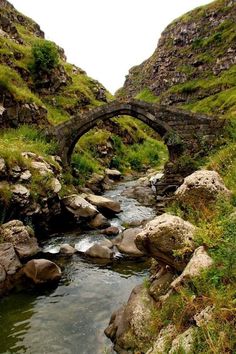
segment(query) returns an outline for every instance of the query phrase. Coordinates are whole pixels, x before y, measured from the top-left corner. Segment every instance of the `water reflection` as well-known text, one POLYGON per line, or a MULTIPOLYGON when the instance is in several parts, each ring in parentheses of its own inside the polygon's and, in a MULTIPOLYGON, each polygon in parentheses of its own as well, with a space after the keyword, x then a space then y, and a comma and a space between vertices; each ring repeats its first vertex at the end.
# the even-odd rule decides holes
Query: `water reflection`
MULTIPOLYGON (((147 271, 148 265, 145 260, 133 261, 126 259, 117 259, 114 263, 106 265, 90 261, 77 253, 70 258, 64 258, 52 253, 51 259, 56 261, 63 269, 63 276, 57 288, 49 290, 43 289, 36 289, 14 294, 0 301, 0 353, 55 354, 103 354, 105 348, 112 346, 106 338, 103 332, 107 325, 111 314, 114 310, 126 302, 132 289, 141 282, 147 271)), ((46 243, 45 247, 56 247, 62 243, 76 244, 89 233, 82 234, 78 231, 58 235, 46 243)), ((135 209, 133 200, 132 208, 128 208, 130 201, 122 197, 122 205, 124 212, 115 221, 120 225, 125 218, 125 210, 132 210, 133 214, 142 218, 149 218, 153 211, 148 208, 144 208, 135 209)), ((120 198, 120 194, 125 185, 117 187, 116 191, 108 192, 116 198, 120 198)), ((88 235, 94 242, 99 235, 96 231, 88 235)), ((109 349, 109 353, 113 352, 109 349)))

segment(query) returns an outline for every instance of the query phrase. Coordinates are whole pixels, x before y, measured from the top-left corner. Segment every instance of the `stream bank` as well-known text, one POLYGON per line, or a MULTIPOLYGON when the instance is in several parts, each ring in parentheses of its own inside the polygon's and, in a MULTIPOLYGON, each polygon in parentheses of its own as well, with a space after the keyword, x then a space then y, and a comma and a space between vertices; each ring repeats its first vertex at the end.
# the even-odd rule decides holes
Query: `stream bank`
MULTIPOLYGON (((56 253, 59 245, 66 243, 76 245, 84 250, 103 237, 98 230, 87 231, 76 230, 68 232, 55 234, 49 240, 45 240, 42 244, 45 258, 55 261, 63 270, 62 278, 56 288, 31 288, 27 290, 15 292, 0 301, 0 316, 2 329, 0 335, 0 353, 7 353, 76 353, 85 354, 89 353, 100 354, 104 353, 105 349, 111 347, 110 341, 106 338, 103 332, 108 323, 112 312, 126 301, 132 289, 146 277, 149 266, 149 262, 143 257, 134 260, 129 257, 122 257, 117 251, 117 257, 109 264, 93 259, 88 258, 81 253, 77 253, 70 257, 64 257, 56 253)), ((123 211, 110 220, 112 225, 122 229, 127 225, 137 225, 151 219, 156 215, 153 208, 143 206, 134 199, 126 197, 123 192, 134 186, 136 181, 118 183, 113 190, 107 191, 104 196, 120 201, 123 211)))

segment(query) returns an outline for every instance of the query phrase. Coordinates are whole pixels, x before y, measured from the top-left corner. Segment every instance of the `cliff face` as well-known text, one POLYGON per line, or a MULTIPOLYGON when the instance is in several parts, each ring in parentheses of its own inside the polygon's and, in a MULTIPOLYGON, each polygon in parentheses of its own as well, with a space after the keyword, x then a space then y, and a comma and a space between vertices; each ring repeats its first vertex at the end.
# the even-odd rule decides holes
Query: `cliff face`
MULTIPOLYGON (((123 87, 117 92, 118 96, 136 96, 142 99, 153 100, 157 100, 164 104, 173 105, 177 105, 192 104, 210 96, 215 95, 227 90, 230 96, 233 87, 235 91, 236 77, 236 0, 217 0, 208 5, 196 9, 186 14, 169 25, 162 34, 157 47, 152 56, 140 65, 134 67, 130 70, 123 87)), ((224 113, 225 109, 218 107, 214 108, 220 113, 224 113)), ((203 111, 208 111, 205 106, 203 111)))
MULTIPOLYGON (((38 24, 20 13, 6 0, 0 0, 0 106, 0 127, 16 127, 22 124, 46 125, 50 123, 57 123, 67 119, 81 109, 86 109, 91 106, 95 106, 107 101, 108 93, 102 85, 95 80, 88 77, 84 71, 66 62, 66 58, 63 50, 54 44, 45 40, 44 35, 38 24), (42 70, 33 70, 36 58, 43 59, 40 56, 46 48, 54 48, 57 62, 47 70, 42 65, 42 70), (32 48, 40 48, 40 54, 39 52, 34 55, 32 48)), ((45 62, 48 60, 47 51, 43 58, 45 62)))

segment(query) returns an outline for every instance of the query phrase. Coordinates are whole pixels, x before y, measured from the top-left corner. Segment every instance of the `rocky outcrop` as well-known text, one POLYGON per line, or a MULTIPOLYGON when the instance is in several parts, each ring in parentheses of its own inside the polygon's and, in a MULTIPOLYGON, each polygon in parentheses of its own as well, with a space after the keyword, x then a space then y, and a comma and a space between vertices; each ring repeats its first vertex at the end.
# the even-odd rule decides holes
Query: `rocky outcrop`
POLYGON ((45 127, 49 125, 47 118, 47 111, 44 105, 40 106, 35 103, 25 102, 20 102, 15 99, 11 94, 4 89, 4 90, 0 88, 0 108, 1 106, 0 115, 0 126, 3 128, 16 128, 24 124, 27 124, 37 126, 45 127))
POLYGON ((29 226, 24 226, 23 222, 17 220, 13 220, 9 222, 2 225, 0 229, 0 237, 2 237, 4 241, 12 244, 20 259, 27 257, 33 256, 39 251, 39 247, 33 231, 29 226))
POLYGON ((34 259, 28 262, 27 262, 23 269, 23 271, 27 278, 31 279, 35 284, 43 284, 49 282, 53 282, 58 281, 61 277, 61 269, 54 263, 48 260, 44 259, 34 259))
POLYGON ((236 11, 235 2, 230 0, 212 2, 204 7, 197 8, 174 21, 164 30, 158 43, 157 47, 152 56, 141 64, 130 69, 123 87, 116 95, 134 97, 141 91, 148 90, 154 95, 159 96, 160 104, 177 105, 196 101, 208 97, 225 89, 223 85, 203 85, 199 84, 194 87, 194 82, 200 80, 207 82, 209 76, 215 78, 230 68, 236 63, 234 39, 227 35, 230 31, 234 31, 234 24, 236 16, 236 11), (222 41, 224 37, 224 46, 222 41), (221 49, 219 52, 219 44, 221 49))
POLYGON ((231 195, 230 191, 227 189, 222 179, 218 173, 214 171, 201 170, 193 173, 185 178, 183 184, 176 190, 175 195, 178 200, 186 205, 190 205, 195 207, 199 207, 202 205, 207 205, 213 202, 220 196, 228 199, 231 195))
POLYGON ((14 275, 21 266, 21 263, 16 253, 12 244, 10 243, 1 243, 0 246, 0 263, 2 267, 2 274, 4 273, 3 270, 4 269, 6 274, 9 275, 14 275))
POLYGON ((194 244, 194 235, 196 228, 190 223, 176 216, 168 214, 162 214, 151 221, 144 227, 143 231, 138 234, 135 242, 138 249, 147 255, 156 259, 160 262, 171 266, 179 270, 183 270, 187 263, 195 247, 194 244), (176 257, 176 252, 180 253, 180 258, 176 257))

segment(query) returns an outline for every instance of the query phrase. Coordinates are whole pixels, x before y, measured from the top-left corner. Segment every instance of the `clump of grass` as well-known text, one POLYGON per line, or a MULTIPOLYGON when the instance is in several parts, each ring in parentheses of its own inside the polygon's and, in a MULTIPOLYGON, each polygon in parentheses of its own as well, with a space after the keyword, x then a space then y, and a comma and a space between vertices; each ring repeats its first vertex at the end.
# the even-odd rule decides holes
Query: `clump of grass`
POLYGON ((151 103, 158 103, 160 99, 158 96, 157 96, 147 88, 144 89, 140 92, 137 94, 135 98, 137 99, 151 103))
POLYGON ((43 156, 46 160, 49 159, 48 155, 56 154, 57 149, 57 145, 55 141, 48 142, 42 132, 35 128, 25 125, 15 129, 8 129, 1 132, 0 137, 0 156, 5 159, 6 163, 10 167, 15 164, 19 164, 21 166, 25 165, 25 161, 22 156, 22 152, 30 151, 43 156))

